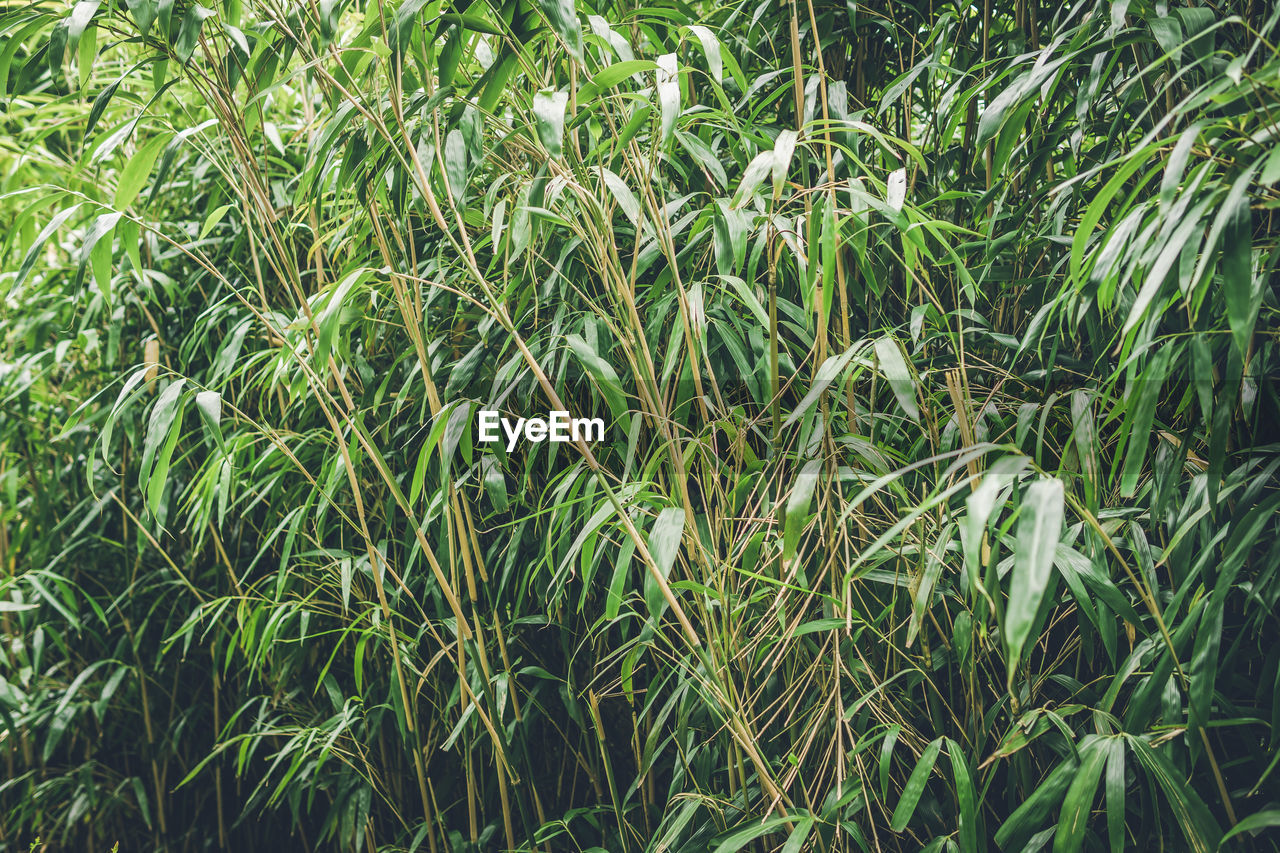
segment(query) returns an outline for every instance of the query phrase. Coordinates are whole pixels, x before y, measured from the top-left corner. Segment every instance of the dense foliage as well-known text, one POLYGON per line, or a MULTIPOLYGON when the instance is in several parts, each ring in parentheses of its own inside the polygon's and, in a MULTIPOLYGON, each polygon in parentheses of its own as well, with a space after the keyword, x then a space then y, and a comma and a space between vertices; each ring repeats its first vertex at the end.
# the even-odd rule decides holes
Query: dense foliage
POLYGON ((1280 532, 1276 186, 1280 180, 1280 9, 1260 2, 947 2, 495 0, 224 0, 42 0, 0 7, 0 657, 0 850, 572 851, 1276 849, 1280 810, 1280 532), (606 419, 601 443, 478 443, 479 409, 526 417, 559 410, 606 419))

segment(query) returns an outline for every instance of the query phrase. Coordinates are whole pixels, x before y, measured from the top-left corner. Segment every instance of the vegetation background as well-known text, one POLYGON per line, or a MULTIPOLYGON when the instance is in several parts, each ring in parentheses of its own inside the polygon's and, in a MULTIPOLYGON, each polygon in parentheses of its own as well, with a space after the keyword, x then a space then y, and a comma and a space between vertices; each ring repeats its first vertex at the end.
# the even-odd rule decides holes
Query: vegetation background
POLYGON ((0 850, 534 851, 1275 850, 1280 819, 1280 566, 1276 268, 1280 260, 1280 8, 1255 0, 982 1, 378 0, 39 0, 0 6, 0 822, 0 850), (480 407, 522 417, 559 408, 608 420, 605 442, 478 445, 472 427, 480 407))

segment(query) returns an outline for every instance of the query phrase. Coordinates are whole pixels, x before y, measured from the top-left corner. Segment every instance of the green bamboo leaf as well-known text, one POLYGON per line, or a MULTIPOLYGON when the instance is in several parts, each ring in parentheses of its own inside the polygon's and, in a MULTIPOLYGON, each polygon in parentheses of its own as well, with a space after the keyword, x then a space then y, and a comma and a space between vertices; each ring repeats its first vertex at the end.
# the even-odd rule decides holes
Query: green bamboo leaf
POLYGON ((222 219, 226 212, 234 206, 233 204, 225 204, 216 208, 207 215, 202 225, 196 241, 204 240, 222 219))
POLYGON ((799 404, 782 423, 783 428, 790 426, 804 417, 816 404, 830 386, 841 374, 860 349, 857 344, 838 355, 829 356, 818 369, 811 387, 799 404))
POLYGON ((197 409, 205 426, 207 435, 212 438, 219 450, 225 455, 227 451, 221 425, 222 403, 222 396, 218 392, 210 390, 202 390, 197 393, 195 399, 197 409))
MULTIPOLYGON (((997 135, 1011 127, 1015 132, 1019 132, 1034 101, 1026 100, 1041 88, 1044 83, 1068 60, 1068 55, 1047 61, 1064 36, 1060 36, 1042 50, 1038 60, 1032 68, 1004 86, 984 110, 978 124, 975 147, 980 148, 997 135)), ((1002 171, 1004 162, 996 160, 993 164, 997 172, 1002 171)))
POLYGON ((771 160, 771 174, 773 190, 773 199, 775 203, 780 200, 786 182, 797 141, 797 131, 785 129, 778 133, 771 160))
POLYGON ((442 153, 444 172, 450 196, 455 203, 461 203, 467 189, 468 167, 467 147, 462 132, 456 128, 447 132, 442 153))
POLYGON ((878 767, 881 799, 887 799, 893 751, 902 729, 901 723, 891 725, 881 745, 878 767))
POLYGON ((1080 762, 1073 754, 1054 767, 1035 791, 1009 816, 996 833, 993 839, 1000 850, 1021 850, 1025 848, 1028 840, 1040 828, 1054 806, 1060 802, 1065 792, 1074 779, 1080 762))
POLYGON ((961 853, 975 853, 987 849, 979 821, 977 792, 969 762, 960 744, 948 737, 947 743, 957 795, 959 819, 958 836, 961 853))
POLYGON ((124 209, 132 205, 150 175, 159 153, 171 141, 172 136, 168 134, 160 134, 146 142, 131 156, 120 173, 113 205, 118 209, 124 209))
POLYGON ((1083 283, 1083 267, 1086 250, 1094 236, 1093 231, 1104 215, 1111 201, 1126 184, 1135 172, 1147 164, 1149 158, 1158 151, 1162 143, 1152 142, 1128 155, 1124 163, 1099 191, 1090 195, 1089 204, 1081 218, 1073 239, 1069 265, 1072 279, 1078 283, 1083 283))
POLYGON ((718 199, 715 204, 713 216, 713 242, 717 273, 724 277, 737 275, 746 260, 748 231, 751 219, 747 211, 733 208, 726 199, 718 199))
POLYGON ((518 63, 519 55, 514 51, 505 54, 501 59, 491 65, 476 83, 472 90, 473 97, 479 91, 477 106, 482 113, 489 114, 493 113, 504 94, 518 63))
POLYGON ((1189 674, 1190 678, 1187 713, 1189 725, 1193 728, 1203 728, 1208 721, 1217 679, 1219 652, 1223 627, 1224 607, 1222 597, 1216 591, 1209 596, 1197 628, 1189 674))
POLYGON ((1020 455, 1001 456, 986 472, 978 485, 966 499, 966 535, 963 542, 966 571, 970 585, 976 589, 980 584, 980 578, 984 568, 981 564, 981 547, 982 537, 1000 494, 1030 464, 1030 460, 1020 455))
POLYGON ((1248 196, 1242 194, 1227 201, 1232 206, 1223 213, 1227 218, 1223 234, 1222 267, 1228 319, 1235 343, 1242 354, 1247 353, 1263 295, 1264 283, 1261 277, 1255 279, 1252 269, 1252 218, 1248 196))
POLYGON ((563 152, 563 140, 565 113, 568 97, 567 91, 553 91, 544 89, 534 95, 533 105, 538 135, 544 147, 551 157, 560 157, 563 152))
POLYGON ((680 111, 680 86, 678 73, 677 58, 673 52, 657 57, 656 86, 660 110, 660 137, 663 147, 669 144, 674 134, 676 121, 680 111))
POLYGON ((777 831, 792 820, 788 817, 783 815, 771 817, 760 821, 751 821, 744 827, 736 830, 724 838, 714 849, 714 853, 735 853, 746 847, 750 842, 769 834, 777 831))
POLYGON ((570 334, 565 339, 571 351, 599 387, 614 418, 625 429, 629 428, 629 419, 626 415, 627 405, 618 374, 610 364, 582 336, 570 334))
POLYGON ((720 41, 716 37, 707 27, 699 25, 689 25, 688 30, 694 34, 702 48, 707 60, 709 70, 712 79, 719 83, 723 83, 723 64, 720 41))
POLYGON ((1079 389, 1071 394, 1071 408, 1074 443, 1084 477, 1084 485, 1087 502, 1094 506, 1098 481, 1101 475, 1097 441, 1097 429, 1094 419, 1090 392, 1084 389, 1079 389))
POLYGON ((141 36, 145 38, 148 34, 150 29, 158 14, 158 2, 154 0, 126 0, 127 8, 134 19, 141 36))
POLYGON ((1156 410, 1169 368, 1172 363, 1175 350, 1174 346, 1165 346, 1158 349, 1142 372, 1131 384, 1124 433, 1127 437, 1126 453, 1121 474, 1120 492, 1123 497, 1132 497, 1136 491, 1138 481, 1143 472, 1156 410))
POLYGON ((641 211, 639 203, 634 194, 620 176, 606 168, 600 167, 599 172, 604 183, 617 204, 633 227, 639 228, 641 211))
POLYGON ((174 44, 174 53, 179 63, 186 63, 191 57, 198 39, 204 20, 217 14, 212 10, 194 3, 187 10, 182 21, 177 38, 174 44))
POLYGON ((766 150, 758 153, 750 162, 744 171, 738 188, 733 197, 731 204, 734 208, 740 207, 748 201, 765 178, 770 175, 774 168, 776 154, 775 150, 766 150))
POLYGON ((153 514, 158 515, 160 511, 160 502, 167 479, 172 456, 181 428, 182 415, 186 398, 182 393, 186 380, 180 377, 169 383, 159 395, 153 407, 148 421, 142 459, 139 471, 139 479, 145 490, 147 506, 153 514))
POLYGON ((32 603, 21 603, 0 599, 0 612, 8 613, 15 612, 23 612, 38 609, 39 605, 32 603))
POLYGON ((1194 146, 1199 139, 1202 126, 1202 122, 1195 122, 1180 134, 1178 141, 1166 162, 1160 190, 1160 201, 1162 205, 1171 205, 1182 181, 1186 166, 1194 146))
POLYGON ((0 100, 4 99, 9 91, 8 82, 14 59, 20 48, 24 48, 29 38, 47 25, 46 21, 41 18, 29 22, 15 31, 0 27, 0 33, 6 37, 7 43, 0 50, 0 100))
POLYGON ((501 513, 508 510, 508 496, 505 473, 491 454, 485 454, 480 457, 485 492, 493 503, 496 511, 501 513))
POLYGON ((893 211, 901 211, 904 205, 907 186, 907 177, 905 169, 897 169, 888 176, 886 184, 886 204, 893 211))
POLYGON ((584 59, 581 27, 573 0, 538 0, 538 3, 552 28, 560 38, 572 56, 580 62, 584 59))
POLYGON ((579 101, 585 103, 593 100, 602 93, 610 91, 623 81, 636 76, 656 71, 658 66, 655 61, 644 59, 629 59, 616 62, 601 69, 578 91, 579 101))
POLYGON ((77 63, 79 86, 82 90, 86 86, 97 55, 97 33, 98 29, 96 25, 90 25, 85 30, 79 42, 77 53, 77 63))
POLYGON ((664 577, 668 576, 673 565, 678 552, 685 522, 684 510, 676 507, 669 507, 663 509, 654 523, 649 539, 649 549, 660 572, 664 577))
POLYGON ((618 557, 613 566, 613 572, 606 595, 605 619, 611 621, 618 617, 624 598, 624 591, 626 587, 631 563, 635 548, 635 541, 628 537, 622 543, 619 549, 618 557))
POLYGON ((937 541, 928 549, 924 569, 919 578, 912 601, 912 611, 905 643, 906 648, 911 648, 920 630, 925 614, 932 605, 933 592, 941 575, 944 562, 944 556, 955 527, 949 523, 938 536, 937 541))
POLYGON ((618 59, 624 62, 632 61, 635 57, 630 45, 625 38, 613 30, 608 21, 599 15, 588 15, 588 21, 593 33, 605 41, 614 52, 618 59))
POLYGON ((800 853, 804 848, 805 843, 815 824, 815 819, 813 815, 806 815, 797 822, 779 853, 800 853))
POLYGON ((41 760, 46 763, 51 759, 55 750, 60 743, 79 710, 78 706, 66 705, 54 711, 51 718, 41 755, 41 760))
POLYGON ((925 749, 905 785, 901 796, 891 818, 890 825, 894 832, 902 833, 909 824, 925 788, 941 748, 944 738, 940 737, 929 744, 925 749))
POLYGON ((81 203, 77 203, 57 213, 40 232, 29 247, 25 256, 18 268, 17 273, 10 288, 11 293, 17 290, 27 278, 47 240, 63 224, 79 209, 81 203))
POLYGON ((906 414, 914 421, 919 422, 920 416, 917 400, 916 380, 896 340, 888 336, 876 340, 874 347, 880 369, 885 376, 896 399, 906 414))
POLYGON ((1201 798, 1187 782, 1183 774, 1174 768, 1167 758, 1156 751, 1142 738, 1126 734, 1124 737, 1132 752, 1149 776, 1154 779, 1165 795, 1176 819, 1183 831, 1188 848, 1195 853, 1210 853, 1218 848, 1222 838, 1221 830, 1201 798))
POLYGON ((795 555, 801 534, 808 518, 808 509, 823 467, 823 459, 813 459, 806 463, 797 477, 787 502, 785 515, 783 561, 788 563, 795 555))
POLYGON ((1280 809, 1269 809, 1255 813, 1244 818, 1223 835, 1218 847, 1219 850, 1223 849, 1227 841, 1239 835, 1246 833, 1257 833, 1265 828, 1280 826, 1280 809))
POLYGON ((333 350, 334 344, 342 321, 343 309, 352 290, 369 275, 369 270, 360 269, 350 273, 321 297, 318 303, 321 307, 315 314, 314 321, 318 331, 314 353, 315 362, 322 372, 327 372, 326 363, 333 350))
POLYGON ((1008 681, 1010 686, 1034 624, 1038 610, 1048 586, 1064 516, 1064 491, 1062 481, 1055 479, 1040 479, 1029 485, 1023 497, 1017 529, 1017 542, 1011 574, 1009 597, 1002 632, 1007 653, 1008 681))
MULTIPOLYGON (((1280 178, 1280 146, 1271 150, 1263 163, 1259 177, 1259 183, 1268 187, 1273 186, 1280 178)), ((3 84, 3 68, 0 66, 0 84, 3 84)))
MULTIPOLYGON (((729 182, 724 166, 708 144, 693 134, 677 130, 675 136, 680 145, 694 162, 703 170, 703 174, 716 189, 727 188, 729 182)), ((646 104, 644 109, 651 109, 646 104)))
POLYGON ((1098 783, 1108 756, 1104 741, 1095 736, 1081 743, 1078 750, 1081 762, 1079 768, 1065 794, 1057 830, 1054 840, 1054 853, 1065 853, 1081 850, 1098 783))
MULTIPOLYGON (((667 507, 660 512, 652 527, 647 540, 648 548, 660 575, 665 579, 669 576, 680 548, 685 522, 684 510, 677 507, 667 507)), ((650 574, 646 574, 645 598, 651 617, 656 623, 668 606, 665 597, 657 583, 650 574)))
MULTIPOLYGON (((71 13, 64 21, 66 36, 66 51, 80 56, 80 42, 86 32, 91 32, 93 28, 91 23, 101 4, 101 0, 78 0, 71 13)), ((60 54, 57 59, 60 66, 63 58, 60 54)), ((50 60, 55 59, 51 54, 50 60)))
POLYGON ((1105 774, 1105 788, 1108 837, 1112 853, 1119 853, 1125 849, 1125 751, 1123 739, 1113 738, 1108 740, 1107 747, 1108 758, 1105 774))
POLYGON ((118 212, 109 212, 96 217, 86 234, 79 252, 79 262, 74 281, 74 287, 79 289, 83 283, 86 272, 94 258, 94 253, 100 242, 106 237, 105 246, 108 269, 103 271, 101 261, 95 266, 95 278, 103 289, 105 298, 110 302, 109 279, 109 267, 111 244, 110 236, 122 214, 118 212))

